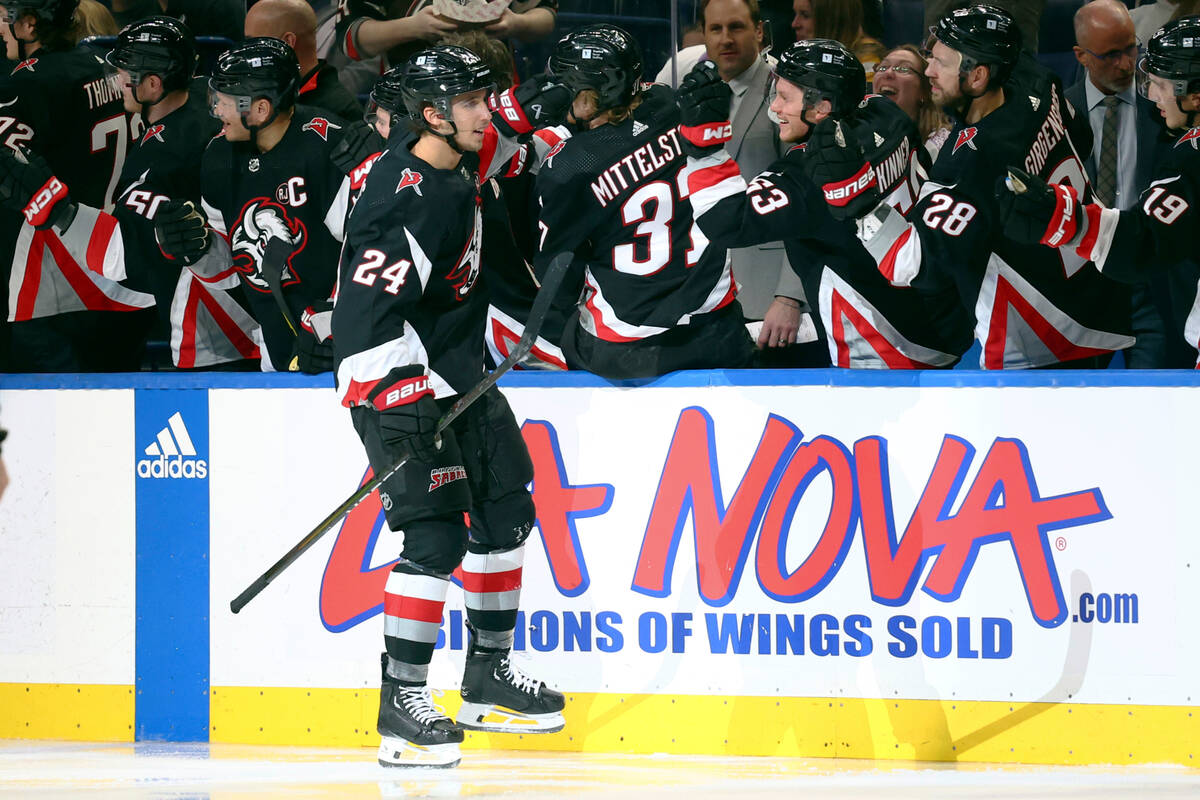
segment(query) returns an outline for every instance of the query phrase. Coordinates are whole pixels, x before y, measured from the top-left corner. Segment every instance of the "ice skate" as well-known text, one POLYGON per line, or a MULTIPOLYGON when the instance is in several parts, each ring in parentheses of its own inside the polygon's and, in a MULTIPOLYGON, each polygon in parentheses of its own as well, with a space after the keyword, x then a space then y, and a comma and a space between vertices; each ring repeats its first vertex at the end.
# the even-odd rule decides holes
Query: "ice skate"
POLYGON ((549 733, 561 731, 565 724, 562 712, 564 705, 564 694, 547 687, 545 683, 522 673, 511 663, 509 651, 503 650, 477 650, 473 642, 469 645, 461 690, 463 703, 457 717, 458 725, 466 729, 494 732, 549 733))
POLYGON ((417 767, 448 768, 456 766, 461 759, 459 745, 464 739, 463 730, 434 705, 428 685, 404 685, 387 674, 385 654, 377 728, 382 738, 377 756, 380 764, 387 767, 417 767))

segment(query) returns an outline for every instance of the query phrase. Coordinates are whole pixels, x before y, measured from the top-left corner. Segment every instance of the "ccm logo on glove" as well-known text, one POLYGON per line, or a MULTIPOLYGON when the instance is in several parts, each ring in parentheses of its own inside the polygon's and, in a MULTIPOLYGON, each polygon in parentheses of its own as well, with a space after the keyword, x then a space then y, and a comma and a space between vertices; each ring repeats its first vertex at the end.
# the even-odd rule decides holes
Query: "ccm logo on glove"
POLYGON ((24 215, 27 221, 34 226, 38 226, 44 223, 51 208, 68 193, 66 186, 56 177, 51 177, 31 199, 24 210, 24 215))
POLYGON ((430 388, 428 376, 423 375, 399 382, 388 390, 384 395, 375 398, 374 403, 375 408, 380 411, 410 403, 427 394, 432 396, 433 392, 430 388))

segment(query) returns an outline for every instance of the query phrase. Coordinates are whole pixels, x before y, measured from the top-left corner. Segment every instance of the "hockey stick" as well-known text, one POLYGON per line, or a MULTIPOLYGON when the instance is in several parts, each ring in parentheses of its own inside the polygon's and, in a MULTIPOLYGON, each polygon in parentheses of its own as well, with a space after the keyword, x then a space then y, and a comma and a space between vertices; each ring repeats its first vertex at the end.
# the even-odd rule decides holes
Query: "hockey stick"
MULTIPOLYGON (((541 285, 532 305, 522 336, 505 359, 495 369, 459 398, 451 408, 439 421, 436 429, 439 433, 496 384, 499 378, 527 355, 532 348, 545 317, 574 255, 568 252, 560 254, 552 260, 543 277, 541 285)), ((398 461, 362 486, 335 509, 280 559, 252 583, 230 603, 231 611, 236 614, 342 518, 407 463, 411 454, 405 453, 398 461)))

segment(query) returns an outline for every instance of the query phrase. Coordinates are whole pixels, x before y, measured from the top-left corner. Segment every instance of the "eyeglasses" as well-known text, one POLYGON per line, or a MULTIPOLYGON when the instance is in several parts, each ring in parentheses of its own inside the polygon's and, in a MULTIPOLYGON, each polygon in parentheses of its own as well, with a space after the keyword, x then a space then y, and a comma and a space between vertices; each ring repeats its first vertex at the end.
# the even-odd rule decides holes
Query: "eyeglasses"
POLYGON ((887 65, 879 62, 874 69, 874 73, 877 75, 885 73, 889 71, 899 75, 908 75, 913 74, 917 71, 911 66, 904 64, 887 65))
POLYGON ((1115 64, 1123 58, 1127 57, 1131 59, 1136 59, 1138 51, 1138 47, 1136 43, 1123 49, 1117 49, 1102 53, 1097 53, 1086 48, 1081 48, 1093 57, 1107 64, 1115 64))

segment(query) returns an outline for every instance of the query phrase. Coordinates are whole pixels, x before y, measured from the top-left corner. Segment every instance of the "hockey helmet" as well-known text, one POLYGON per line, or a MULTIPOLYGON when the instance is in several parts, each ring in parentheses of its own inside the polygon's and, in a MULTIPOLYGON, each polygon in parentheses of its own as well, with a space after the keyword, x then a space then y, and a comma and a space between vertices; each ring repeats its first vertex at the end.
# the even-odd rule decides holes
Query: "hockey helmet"
POLYGON ((1176 97, 1200 91, 1200 16, 1189 16, 1169 21, 1151 37, 1137 66, 1139 91, 1143 96, 1147 96, 1152 76, 1168 81, 1176 97))
POLYGON ((795 42, 781 54, 774 69, 775 78, 781 78, 804 89, 804 107, 811 108, 824 99, 830 102, 832 115, 839 116, 857 107, 866 93, 866 77, 864 67, 854 54, 838 41, 826 39, 809 39, 795 42))
POLYGON ((440 45, 420 51, 412 56, 401 69, 398 81, 400 96, 408 115, 424 126, 422 110, 426 106, 432 106, 447 120, 452 122, 451 104, 455 97, 478 90, 495 91, 490 69, 473 51, 454 45, 440 45))
POLYGON ((116 46, 105 56, 108 63, 129 73, 137 84, 143 76, 152 74, 160 76, 166 91, 186 88, 193 74, 197 58, 194 37, 184 23, 174 18, 165 16, 154 16, 129 24, 118 34, 116 46))
POLYGON ((32 15, 55 30, 65 30, 70 27, 80 0, 5 0, 0 6, 4 21, 11 24, 25 15, 32 15))
POLYGON ((294 106, 299 78, 299 64, 293 49, 280 39, 269 37, 249 38, 225 52, 218 58, 214 72, 209 81, 210 91, 228 95, 236 99, 238 111, 244 114, 255 99, 264 98, 271 102, 274 114, 294 106))
POLYGON ((1021 48, 1020 31, 1011 15, 1001 8, 983 4, 955 10, 944 16, 930 30, 929 50, 934 39, 960 53, 962 57, 960 71, 966 73, 978 66, 988 66, 990 70, 989 87, 1002 85, 1009 77, 1018 60, 1021 48))
POLYGON ((569 88, 574 95, 587 88, 596 92, 598 109, 602 111, 628 105, 636 94, 642 78, 643 62, 640 46, 632 36, 617 26, 606 24, 598 24, 581 28, 566 35, 557 43, 548 61, 547 71, 569 88))

